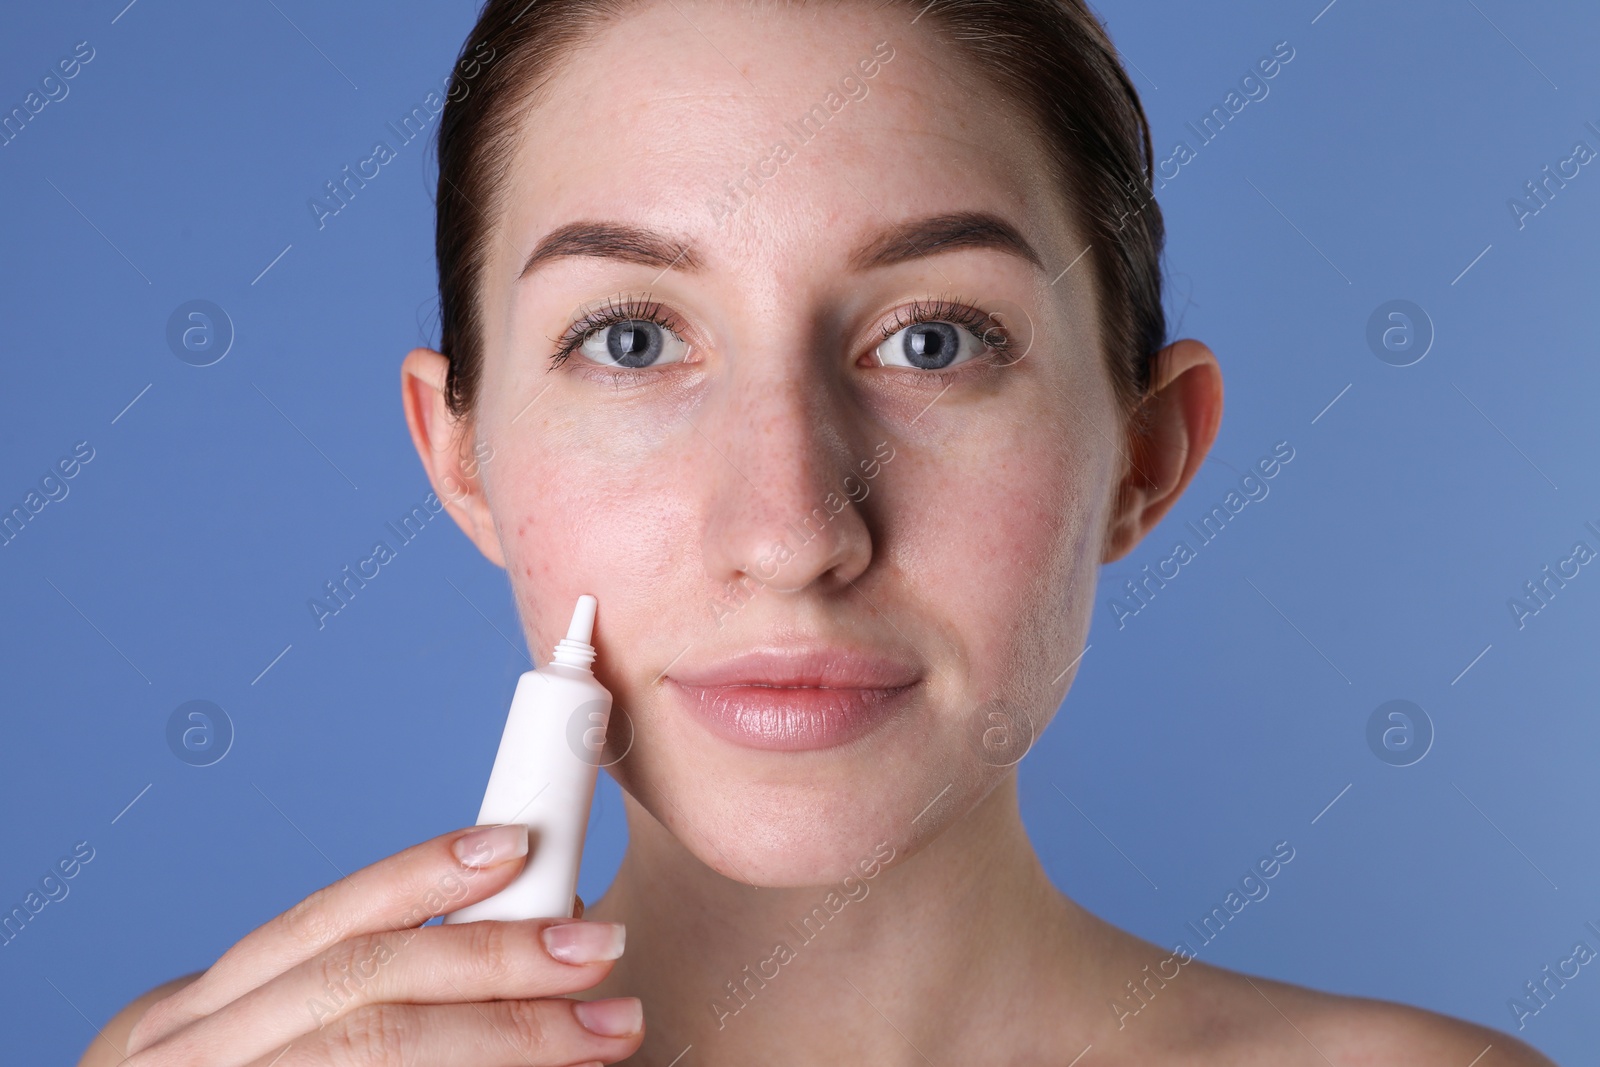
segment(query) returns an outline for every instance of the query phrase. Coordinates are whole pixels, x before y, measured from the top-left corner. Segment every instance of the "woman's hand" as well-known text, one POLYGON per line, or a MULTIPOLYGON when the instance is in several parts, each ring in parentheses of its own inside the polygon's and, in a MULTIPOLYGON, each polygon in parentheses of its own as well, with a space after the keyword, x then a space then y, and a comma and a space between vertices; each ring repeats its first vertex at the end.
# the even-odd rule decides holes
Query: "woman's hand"
MULTIPOLYGON (((458 830, 400 852, 319 891, 241 939, 196 980, 153 1004, 134 1025, 123 1052, 126 1067, 319 1067, 426 1063, 435 1067, 569 1064, 618 1061, 637 1051, 642 1039, 642 1008, 636 997, 580 1002, 562 996, 592 987, 604 978, 624 948, 621 924, 556 919, 421 926, 429 919, 487 897, 510 883, 525 861, 529 835, 523 827, 511 826, 458 830)), ((98 1039, 82 1065, 99 1063, 98 1039)))

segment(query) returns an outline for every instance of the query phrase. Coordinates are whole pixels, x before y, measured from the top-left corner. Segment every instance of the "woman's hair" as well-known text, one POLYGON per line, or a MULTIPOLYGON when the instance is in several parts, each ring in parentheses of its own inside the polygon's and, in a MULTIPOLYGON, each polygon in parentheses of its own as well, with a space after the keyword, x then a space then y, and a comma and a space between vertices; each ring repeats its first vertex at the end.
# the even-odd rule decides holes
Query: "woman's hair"
MULTIPOLYGON (((997 90, 1021 107, 1044 137, 1050 161, 1086 240, 1099 294, 1101 334, 1115 393, 1125 413, 1136 413, 1149 387, 1155 355, 1166 342, 1159 266, 1165 230, 1151 191, 1153 159, 1149 126, 1140 101, 1102 25, 1081 0, 873 0, 880 6, 901 6, 990 77, 997 90)), ((487 0, 455 66, 438 134, 439 173, 436 222, 441 328, 439 350, 450 360, 446 394, 451 411, 459 417, 472 410, 482 372, 483 326, 479 289, 488 252, 503 213, 509 166, 524 114, 566 55, 607 23, 625 16, 638 0, 487 0)), ((768 0, 778 4, 804 4, 807 0, 768 0)))

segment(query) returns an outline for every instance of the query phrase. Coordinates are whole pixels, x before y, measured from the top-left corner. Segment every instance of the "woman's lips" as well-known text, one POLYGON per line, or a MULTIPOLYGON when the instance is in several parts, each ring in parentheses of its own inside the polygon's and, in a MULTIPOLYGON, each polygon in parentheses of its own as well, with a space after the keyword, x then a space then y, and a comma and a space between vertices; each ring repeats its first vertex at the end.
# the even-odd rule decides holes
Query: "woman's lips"
POLYGON ((704 666, 674 669, 666 680, 686 698, 685 703, 714 733, 740 746, 781 751, 798 751, 831 747, 858 738, 887 719, 908 697, 920 679, 917 671, 892 659, 848 649, 814 648, 748 653, 704 666))
POLYGON ((842 744, 872 729, 898 705, 912 687, 866 688, 743 686, 695 687, 673 682, 689 699, 689 704, 715 733, 734 743, 748 747, 785 751, 820 749, 842 744))

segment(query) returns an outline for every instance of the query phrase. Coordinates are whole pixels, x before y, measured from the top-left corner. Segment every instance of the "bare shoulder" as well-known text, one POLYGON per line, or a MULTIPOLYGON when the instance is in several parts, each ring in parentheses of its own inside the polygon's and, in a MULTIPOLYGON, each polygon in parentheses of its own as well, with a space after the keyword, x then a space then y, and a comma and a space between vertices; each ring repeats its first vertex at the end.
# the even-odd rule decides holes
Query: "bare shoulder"
POLYGON ((1334 1062, 1356 1067, 1421 1064, 1459 1064, 1477 1067, 1557 1067, 1551 1060, 1514 1036, 1473 1023, 1408 1005, 1364 998, 1338 996, 1285 986, 1316 1002, 1313 1024, 1334 1048, 1334 1062))
POLYGON ((1466 1021, 1411 1006, 1374 999, 1333 994, 1210 965, 1187 951, 1167 951, 1107 924, 1099 929, 1113 987, 1110 1016, 1092 1046, 1101 1064, 1204 1067, 1554 1067, 1554 1062, 1515 1037, 1466 1021))
POLYGON ((92 1040, 79 1062, 78 1067, 114 1067, 124 1061, 129 1036, 138 1021, 152 1005, 191 983, 204 972, 196 972, 172 980, 149 990, 131 1001, 106 1023, 92 1040))
MULTIPOLYGON (((1374 999, 1333 994, 1217 968, 1206 968, 1214 991, 1223 999, 1235 1001, 1250 1024, 1235 1033, 1247 1037, 1250 1048, 1261 1051, 1261 1063, 1305 1062, 1352 1067, 1557 1067, 1550 1059, 1517 1038, 1483 1026, 1416 1007, 1374 999)), ((1247 1057, 1235 1062, 1256 1063, 1247 1057)))

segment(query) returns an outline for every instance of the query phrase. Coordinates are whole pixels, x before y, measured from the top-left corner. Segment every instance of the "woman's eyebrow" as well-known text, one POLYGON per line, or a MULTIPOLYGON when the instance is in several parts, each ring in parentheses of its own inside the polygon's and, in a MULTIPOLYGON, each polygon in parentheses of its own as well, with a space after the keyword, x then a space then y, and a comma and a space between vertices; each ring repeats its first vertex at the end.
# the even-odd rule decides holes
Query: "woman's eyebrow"
POLYGON ((963 248, 989 248, 1017 256, 1043 269, 1042 259, 1018 229, 999 216, 985 211, 965 211, 933 215, 902 224, 890 224, 860 246, 848 260, 853 270, 862 270, 893 265, 920 257, 963 248))
POLYGON ((702 262, 687 242, 638 226, 614 223, 579 221, 560 226, 545 236, 528 256, 518 280, 526 277, 544 262, 565 257, 580 256, 612 258, 665 270, 674 267, 692 271, 701 270, 702 262))
MULTIPOLYGON (((889 223, 860 245, 846 260, 852 270, 858 271, 894 265, 924 256, 965 248, 989 248, 1015 255, 1043 269, 1043 262, 1033 247, 1011 223, 985 210, 937 214, 904 223, 889 223)), ((581 221, 562 225, 545 236, 528 257, 518 278, 525 278, 541 264, 555 259, 577 256, 611 258, 666 270, 674 267, 692 272, 702 269, 703 262, 690 242, 642 227, 627 224, 581 221)))

